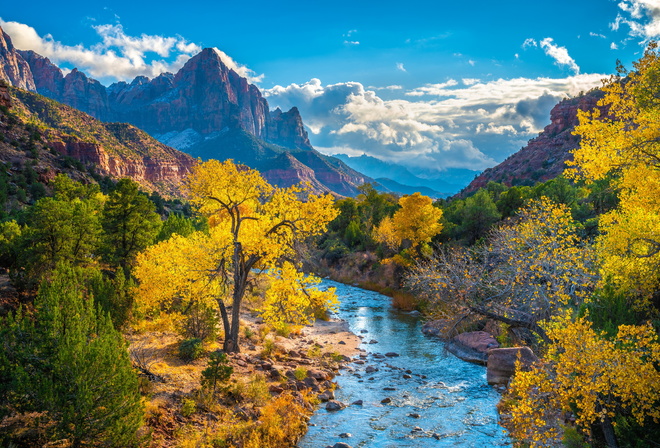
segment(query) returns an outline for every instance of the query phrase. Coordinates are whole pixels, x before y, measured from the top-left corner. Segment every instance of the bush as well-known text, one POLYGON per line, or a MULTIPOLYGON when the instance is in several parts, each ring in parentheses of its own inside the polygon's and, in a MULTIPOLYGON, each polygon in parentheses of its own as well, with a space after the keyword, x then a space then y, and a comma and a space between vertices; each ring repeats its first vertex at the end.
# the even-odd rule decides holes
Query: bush
POLYGON ((208 367, 202 371, 202 385, 210 389, 215 392, 218 382, 224 382, 230 379, 233 372, 233 367, 228 364, 228 360, 224 352, 217 351, 212 353, 211 353, 208 364, 208 367))
POLYGON ((203 341, 199 338, 192 338, 184 340, 180 343, 179 348, 179 357, 186 361, 192 361, 202 356, 203 352, 203 341))
POLYGON ((184 336, 188 338, 197 338, 205 341, 217 335, 217 331, 219 322, 216 311, 212 307, 201 304, 196 304, 188 312, 184 321, 182 331, 184 336))
POLYGON ((195 410, 197 410, 195 401, 190 399, 184 399, 182 403, 181 409, 180 412, 184 417, 189 417, 197 411, 195 410))

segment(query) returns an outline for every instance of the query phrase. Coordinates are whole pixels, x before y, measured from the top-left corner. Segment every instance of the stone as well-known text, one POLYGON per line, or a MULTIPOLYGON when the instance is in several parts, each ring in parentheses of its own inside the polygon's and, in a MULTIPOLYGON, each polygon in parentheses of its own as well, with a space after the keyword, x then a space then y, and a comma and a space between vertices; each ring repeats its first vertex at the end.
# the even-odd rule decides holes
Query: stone
POLYGON ((352 436, 352 434, 350 433, 342 433, 338 435, 341 438, 351 438, 352 436))
POLYGON ((492 385, 501 384, 506 385, 515 372, 515 362, 520 357, 523 369, 528 369, 534 363, 538 361, 538 358, 529 347, 513 347, 509 348, 498 348, 489 350, 488 354, 487 369, 487 382, 492 385))
POLYGON ((351 405, 362 406, 363 406, 363 400, 359 399, 361 400, 357 400, 351 403, 351 405))
POLYGON ((388 357, 399 357, 400 355, 398 353, 394 352, 389 352, 385 353, 385 356, 388 357))
POLYGON ((329 373, 321 370, 314 369, 311 369, 307 371, 307 376, 316 380, 320 382, 327 380, 330 380, 332 377, 329 373))
POLYGON ((341 410, 345 408, 346 406, 345 404, 338 401, 332 400, 331 400, 327 402, 325 409, 328 411, 332 412, 341 410))
POLYGON ((328 448, 352 448, 351 446, 347 444, 342 442, 338 442, 328 448))
POLYGON ((381 401, 382 404, 387 404, 391 403, 392 399, 388 397, 387 397, 382 400, 381 401))
POLYGON ((327 390, 322 393, 318 395, 318 399, 322 402, 327 402, 331 400, 334 400, 335 396, 334 391, 332 390, 327 390))
POLYGON ((375 367, 371 366, 367 366, 365 370, 366 373, 371 373, 379 371, 379 369, 375 367))
POLYGON ((447 350, 459 358, 469 362, 486 365, 488 356, 488 350, 495 348, 499 348, 499 344, 492 335, 483 331, 470 332, 462 333, 456 336, 450 341, 446 345, 447 350))
POLYGON ((411 379, 412 377, 412 376, 408 374, 404 374, 402 377, 405 379, 411 379))
POLYGON ((416 418, 414 419, 418 419, 422 416, 420 414, 416 413, 411 413, 407 415, 409 416, 407 417, 416 418))

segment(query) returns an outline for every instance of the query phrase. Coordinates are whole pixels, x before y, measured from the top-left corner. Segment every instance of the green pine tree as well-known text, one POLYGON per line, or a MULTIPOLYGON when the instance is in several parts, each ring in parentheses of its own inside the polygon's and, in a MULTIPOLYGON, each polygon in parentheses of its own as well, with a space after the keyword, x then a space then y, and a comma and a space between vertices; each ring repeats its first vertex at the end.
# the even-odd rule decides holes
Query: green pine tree
MULTIPOLYGON (((143 408, 137 381, 122 335, 114 329, 109 315, 95 305, 93 298, 82 296, 80 285, 84 283, 84 273, 82 269, 60 264, 54 273, 52 282, 42 284, 35 302, 36 311, 34 319, 20 312, 4 320, 0 358, 0 376, 2 383, 0 390, 0 415, 12 413, 28 414, 35 412, 42 413, 50 425, 44 425, 47 440, 68 439, 72 447, 93 446, 132 446, 136 444, 136 432, 142 424, 143 408)), ((10 443, 16 434, 0 435, 0 442, 10 443)))

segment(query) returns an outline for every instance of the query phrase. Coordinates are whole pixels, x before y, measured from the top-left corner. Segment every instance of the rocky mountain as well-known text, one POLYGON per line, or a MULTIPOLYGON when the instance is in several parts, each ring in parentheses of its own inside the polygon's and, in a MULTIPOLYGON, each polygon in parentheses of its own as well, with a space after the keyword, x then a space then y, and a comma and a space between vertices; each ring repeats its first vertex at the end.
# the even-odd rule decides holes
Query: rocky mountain
POLYGON ((12 172, 16 166, 21 167, 29 165, 45 183, 59 172, 67 172, 75 178, 85 178, 92 174, 116 178, 129 177, 141 184, 147 190, 155 190, 165 195, 180 194, 181 180, 197 162, 190 156, 160 143, 141 130, 129 124, 121 123, 104 123, 74 108, 62 104, 38 94, 21 89, 9 87, 0 80, 0 105, 4 106, 0 120, 0 161, 12 172))
POLYGON ((566 167, 564 163, 572 158, 571 151, 577 148, 579 144, 579 137, 572 134, 573 130, 578 123, 577 110, 590 110, 597 107, 598 100, 603 96, 603 92, 596 89, 578 97, 566 99, 554 106, 550 115, 551 123, 535 138, 529 141, 527 145, 493 168, 487 169, 472 181, 460 194, 468 194, 486 186, 489 181, 501 182, 509 186, 518 185, 531 185, 554 178, 561 174, 566 167))
POLYGON ((165 144, 198 157, 223 159, 230 158, 261 170, 268 180, 279 185, 309 181, 317 191, 331 191, 341 196, 358 194, 357 187, 370 179, 339 161, 318 153, 311 145, 297 107, 285 112, 278 109, 270 111, 267 102, 257 87, 228 67, 217 50, 208 48, 191 58, 176 74, 164 73, 153 79, 140 76, 129 83, 119 82, 106 87, 75 69, 65 75, 59 68, 46 58, 32 51, 20 51, 14 49, 8 36, 3 33, 0 44, 8 48, 0 60, 0 64, 12 68, 12 77, 0 71, 0 78, 5 79, 15 86, 31 90, 80 110, 102 121, 131 123, 165 144), (284 173, 284 159, 298 162, 290 164, 291 172, 284 173), (282 152, 289 152, 291 157, 281 157, 282 152))

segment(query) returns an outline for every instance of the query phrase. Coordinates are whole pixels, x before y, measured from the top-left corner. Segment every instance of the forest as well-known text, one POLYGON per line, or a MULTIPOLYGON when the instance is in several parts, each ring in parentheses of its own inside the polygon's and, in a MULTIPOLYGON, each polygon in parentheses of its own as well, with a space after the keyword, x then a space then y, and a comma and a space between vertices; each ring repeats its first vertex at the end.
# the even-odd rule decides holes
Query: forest
MULTIPOLYGON (((447 321, 447 335, 494 325, 503 346, 529 345, 540 359, 536 364, 519 367, 499 405, 502 422, 518 446, 565 446, 648 447, 660 441, 660 187, 660 53, 652 44, 635 66, 605 81, 599 110, 578 112, 580 144, 562 177, 532 185, 509 186, 493 182, 471 195, 435 200, 417 193, 400 197, 365 183, 355 199, 314 193, 305 185, 282 188, 270 185, 258 171, 227 161, 210 160, 196 165, 184 183, 185 198, 172 199, 145 192, 131 179, 82 182, 61 173, 48 183, 39 182, 28 164, 15 176, 0 175, 0 202, 4 210, 0 227, 0 265, 13 293, 2 299, 0 323, 0 443, 7 446, 121 446, 282 447, 296 444, 318 399, 312 392, 270 389, 263 375, 237 379, 232 362, 247 345, 263 345, 264 360, 278 350, 271 335, 290 336, 317 319, 327 319, 338 304, 333 291, 317 289, 321 274, 391 295, 395 306, 447 321), (146 341, 172 335, 178 366, 195 386, 177 396, 175 413, 158 404, 154 386, 166 372, 166 366, 150 361, 146 341), (259 327, 248 326, 243 319, 247 311, 258 315, 259 327)), ((314 354, 330 363, 339 354, 314 354)), ((2 121, 18 119, 5 107, 2 121)), ((309 371, 297 370, 296 379, 303 380, 309 371)))

